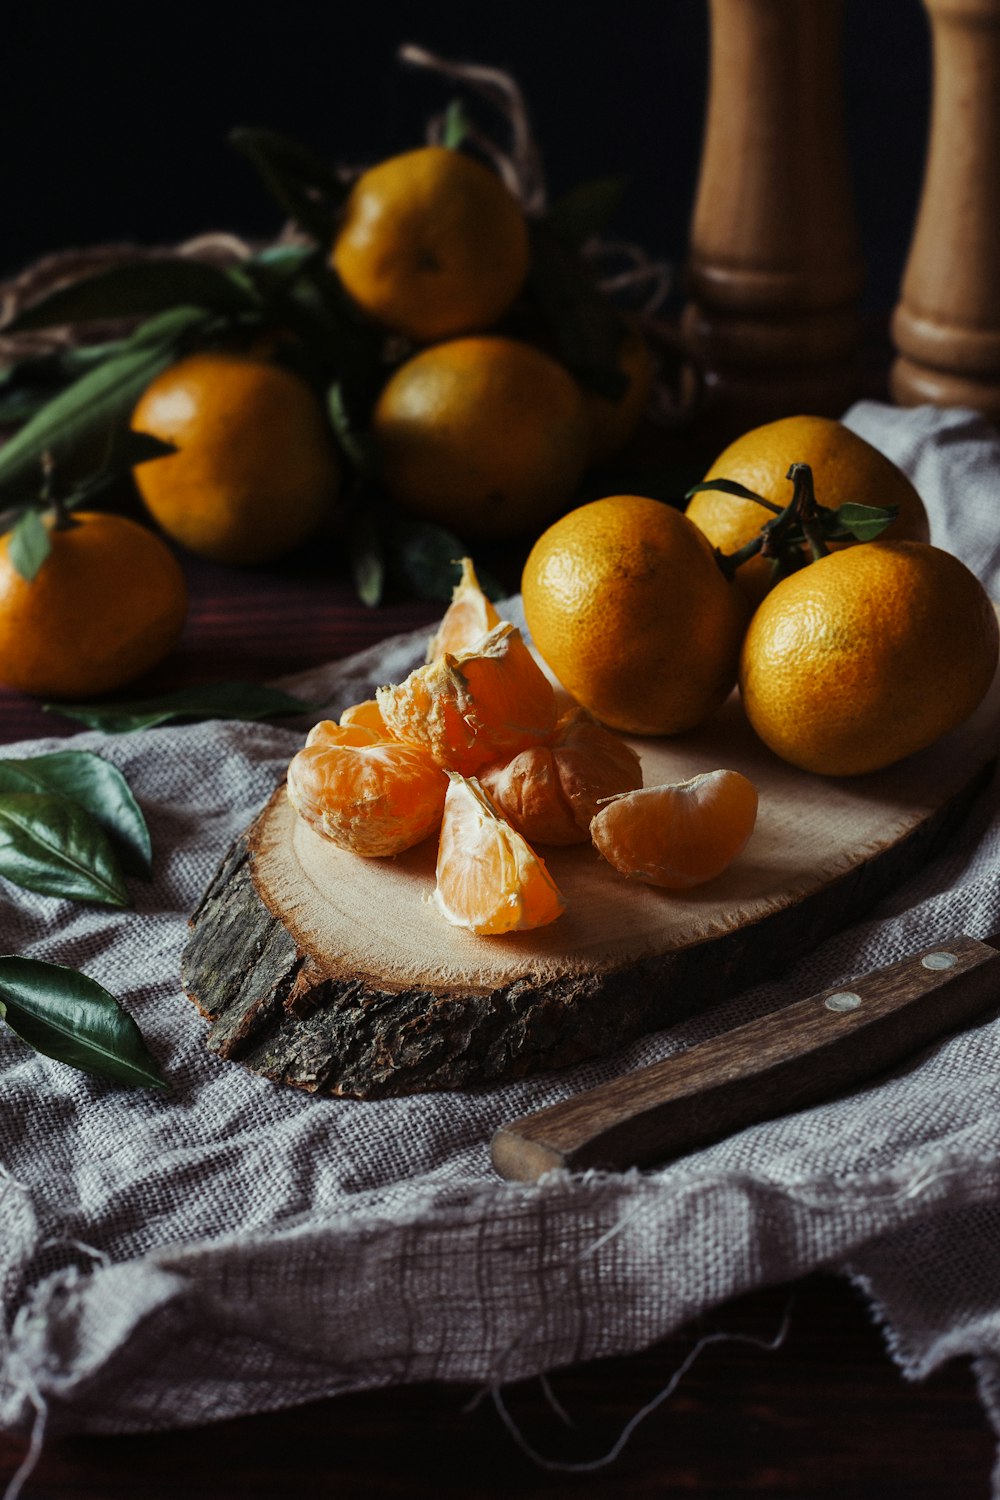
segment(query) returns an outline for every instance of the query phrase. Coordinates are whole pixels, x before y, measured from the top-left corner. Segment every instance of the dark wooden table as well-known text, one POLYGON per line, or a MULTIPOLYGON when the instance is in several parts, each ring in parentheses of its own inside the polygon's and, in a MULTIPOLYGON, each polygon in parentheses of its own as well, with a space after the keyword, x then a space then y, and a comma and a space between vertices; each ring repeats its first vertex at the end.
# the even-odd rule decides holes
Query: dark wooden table
MULTIPOLYGON (((787 1334, 773 1353, 745 1342, 711 1342, 669 1396, 643 1421, 612 1465, 581 1473, 542 1468, 522 1453, 489 1396, 470 1388, 426 1385, 353 1395, 289 1411, 173 1433, 114 1438, 51 1438, 24 1492, 27 1500, 198 1500, 230 1500, 310 1492, 343 1496, 505 1497, 534 1495, 768 1497, 772 1500, 844 1500, 877 1495, 882 1500, 986 1500, 995 1447, 966 1363, 954 1363, 917 1386, 903 1381, 859 1296, 841 1279, 817 1274, 794 1286, 768 1289, 723 1306, 677 1336, 638 1354, 552 1373, 551 1390, 574 1423, 568 1427, 553 1410, 539 1381, 520 1382, 504 1392, 508 1411, 527 1442, 549 1459, 572 1464, 597 1460, 611 1448, 628 1421, 660 1392, 702 1335, 725 1331, 770 1340, 788 1312, 787 1334)), ((263 680, 359 650, 390 633, 428 625, 440 613, 436 605, 398 599, 373 612, 357 604, 345 575, 316 551, 283 564, 244 573, 186 560, 191 593, 189 626, 176 656, 134 692, 235 676, 263 680)), ((38 704, 0 689, 0 742, 76 732, 75 723, 43 713, 38 704)), ((6 1485, 24 1456, 28 1438, 0 1434, 0 1485, 6 1485)))

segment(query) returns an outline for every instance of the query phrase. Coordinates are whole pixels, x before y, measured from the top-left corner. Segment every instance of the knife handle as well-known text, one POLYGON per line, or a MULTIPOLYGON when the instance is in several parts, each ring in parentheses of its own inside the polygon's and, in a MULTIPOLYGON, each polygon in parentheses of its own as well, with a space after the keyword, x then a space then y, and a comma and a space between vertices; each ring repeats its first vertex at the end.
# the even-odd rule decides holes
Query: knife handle
POLYGON ((532 1182, 553 1168, 617 1170, 660 1162, 718 1139, 743 1126, 817 1102, 883 1070, 1000 1001, 1000 953, 988 944, 963 936, 866 975, 840 990, 824 990, 673 1056, 500 1127, 492 1140, 492 1164, 504 1178, 532 1182))

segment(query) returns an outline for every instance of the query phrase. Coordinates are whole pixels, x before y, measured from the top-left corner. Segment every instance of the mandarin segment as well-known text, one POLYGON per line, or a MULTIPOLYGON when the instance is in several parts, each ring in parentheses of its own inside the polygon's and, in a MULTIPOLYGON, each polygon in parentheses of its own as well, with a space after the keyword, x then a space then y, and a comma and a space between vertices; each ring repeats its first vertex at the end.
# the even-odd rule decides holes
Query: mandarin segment
POLYGON ((590 822, 603 799, 642 786, 642 772, 638 755, 621 739, 596 721, 584 710, 576 708, 563 715, 551 737, 543 743, 525 749, 511 759, 488 766, 480 773, 480 782, 499 812, 530 842, 563 845, 588 842, 590 822))
POLYGON ((471 559, 466 557, 461 559, 462 576, 454 589, 452 599, 435 634, 429 644, 426 657, 427 662, 432 662, 449 653, 454 655, 473 648, 501 621, 497 610, 481 588, 471 559))
POLYGON ((556 718, 555 693, 549 681, 533 659, 518 629, 509 622, 501 622, 473 649, 454 656, 450 654, 413 671, 401 684, 378 688, 376 698, 385 723, 395 739, 427 749, 439 765, 468 775, 502 755, 511 755, 548 735, 556 718))
POLYGON ((446 921, 480 935, 497 935, 540 927, 556 920, 566 905, 544 862, 517 831, 501 818, 477 781, 451 772, 441 829, 433 902, 446 921))
POLYGON ((758 804, 757 788, 739 772, 718 769, 676 784, 643 788, 612 799, 597 813, 591 824, 591 837, 600 854, 624 876, 668 889, 681 890, 704 883, 722 873, 743 850, 755 826, 758 804))
POLYGON ((339 721, 340 726, 364 727, 373 731, 381 738, 392 738, 389 732, 377 703, 376 699, 372 698, 346 708, 341 713, 339 721))
POLYGON ((340 726, 325 720, 311 730, 306 746, 293 757, 288 769, 287 793, 298 814, 317 832, 343 850, 368 857, 395 855, 427 838, 440 824, 447 786, 446 778, 425 750, 378 738, 376 733, 361 726, 340 726))

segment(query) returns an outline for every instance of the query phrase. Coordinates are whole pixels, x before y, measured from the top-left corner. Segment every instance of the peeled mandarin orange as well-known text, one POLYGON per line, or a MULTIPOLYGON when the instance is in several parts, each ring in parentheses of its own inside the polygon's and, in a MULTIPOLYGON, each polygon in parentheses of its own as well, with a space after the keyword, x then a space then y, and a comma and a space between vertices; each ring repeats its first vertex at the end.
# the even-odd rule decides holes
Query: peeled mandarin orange
POLYGON ((722 574, 708 539, 684 514, 669 505, 645 497, 622 495, 591 502, 564 515, 542 534, 528 556, 521 582, 527 625, 539 653, 571 696, 606 725, 627 733, 665 735, 695 727, 720 705, 734 685, 746 611, 742 597, 722 574))
POLYGON ((493 335, 458 339, 428 347, 399 367, 385 384, 374 409, 372 425, 382 480, 399 503, 424 519, 455 529, 460 536, 507 537, 538 529, 567 502, 583 472, 588 456, 588 428, 582 392, 568 371, 542 351, 515 339, 493 335))
POLYGON ((340 466, 330 429, 317 396, 300 376, 283 367, 241 355, 206 350, 186 357, 157 377, 141 397, 132 416, 132 428, 174 444, 178 451, 145 462, 135 469, 135 480, 145 505, 166 533, 194 552, 222 563, 248 565, 263 562, 293 549, 316 531, 339 491, 340 466))
POLYGON ((489 327, 501 317, 520 292, 528 267, 528 233, 520 205, 495 172, 466 153, 431 145, 390 158, 362 173, 349 193, 331 260, 349 294, 374 320, 417 341, 428 342, 489 327))
POLYGON ((472 648, 480 642, 484 636, 500 622, 500 617, 494 606, 479 586, 472 560, 466 557, 461 560, 462 574, 436 633, 429 643, 426 660, 431 662, 449 653, 453 655, 472 648))
POLYGON ((960 725, 977 707, 992 681, 998 658, 997 616, 977 577, 950 553, 925 543, 875 540, 828 555, 780 582, 754 613, 743 647, 740 674, 742 701, 753 729, 778 756, 808 771, 837 776, 861 774, 887 766, 927 746, 960 725))
MULTIPOLYGON (((721 453, 706 473, 705 479, 725 478, 737 481, 776 505, 784 507, 792 496, 787 473, 792 463, 805 463, 811 466, 816 497, 820 505, 836 510, 847 501, 873 506, 898 506, 898 515, 883 534, 886 539, 928 541, 930 527, 922 500, 911 482, 888 457, 840 422, 824 417, 799 415, 767 423, 740 436, 721 453)), ((718 491, 703 491, 691 497, 686 514, 724 554, 733 553, 754 537, 773 514, 753 501, 718 491)), ((771 560, 756 556, 738 568, 735 581, 754 606, 775 582, 775 570, 771 560)), ((834 548, 854 544, 834 543, 834 548)))
POLYGON ((549 740, 525 749, 509 760, 497 762, 482 769, 479 781, 502 816, 531 842, 564 845, 588 842, 591 821, 603 799, 642 786, 642 773, 638 756, 625 742, 594 720, 586 711, 576 708, 562 716, 549 740))
POLYGON ((327 720, 311 729, 306 746, 294 756, 288 768, 287 793, 298 814, 317 832, 343 850, 368 857, 395 855, 427 838, 439 826, 447 787, 446 778, 425 750, 379 738, 376 732, 359 725, 340 726, 327 720))
POLYGON ((426 748, 439 765, 468 775, 502 754, 511 755, 549 734, 556 718, 555 695, 552 686, 531 655, 518 629, 509 622, 500 622, 471 650, 454 655, 448 654, 412 672, 401 684, 378 688, 376 700, 389 731, 396 739, 426 748))
POLYGON ((591 838, 601 854, 624 876, 677 891, 701 884, 721 874, 743 850, 755 826, 758 803, 757 791, 748 779, 733 770, 715 770, 676 784, 645 788, 610 799, 591 821, 591 838))
POLYGON ((66 529, 54 529, 54 517, 44 518, 52 550, 30 582, 17 571, 10 557, 10 535, 0 537, 0 682, 21 692, 58 698, 83 698, 115 691, 154 666, 178 643, 187 613, 187 592, 181 568, 167 545, 148 528, 119 515, 77 511, 66 529))
POLYGON ((434 903, 448 922, 485 936, 541 927, 553 921, 565 910, 563 899, 544 863, 521 835, 500 817, 476 780, 451 773, 441 827, 434 903))
POLYGON ((392 738, 382 717, 381 712, 375 699, 369 699, 343 709, 339 720, 340 726, 359 726, 375 732, 379 738, 392 738))

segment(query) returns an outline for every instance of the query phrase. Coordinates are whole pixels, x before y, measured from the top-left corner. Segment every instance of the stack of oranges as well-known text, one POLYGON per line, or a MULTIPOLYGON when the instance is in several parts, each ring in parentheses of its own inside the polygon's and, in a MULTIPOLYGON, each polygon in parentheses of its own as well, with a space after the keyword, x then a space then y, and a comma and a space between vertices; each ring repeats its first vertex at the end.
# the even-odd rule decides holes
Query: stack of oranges
MULTIPOLYGON (((492 168, 460 150, 428 145, 385 160, 360 175, 345 202, 329 256, 330 265, 361 322, 394 337, 407 355, 388 371, 370 413, 369 426, 378 478, 404 509, 467 536, 500 537, 536 532, 567 502, 590 460, 605 457, 626 441, 642 414, 652 381, 652 361, 640 334, 623 323, 619 362, 625 390, 616 402, 586 391, 560 362, 540 346, 504 332, 502 323, 525 286, 530 266, 529 230, 519 203, 492 168)), ((135 480, 149 509, 166 532, 196 552, 224 562, 254 563, 291 549, 316 529, 339 492, 342 465, 318 397, 304 380, 258 356, 203 351, 167 369, 144 395, 133 416, 134 428, 175 444, 179 451, 138 467, 135 480)))

